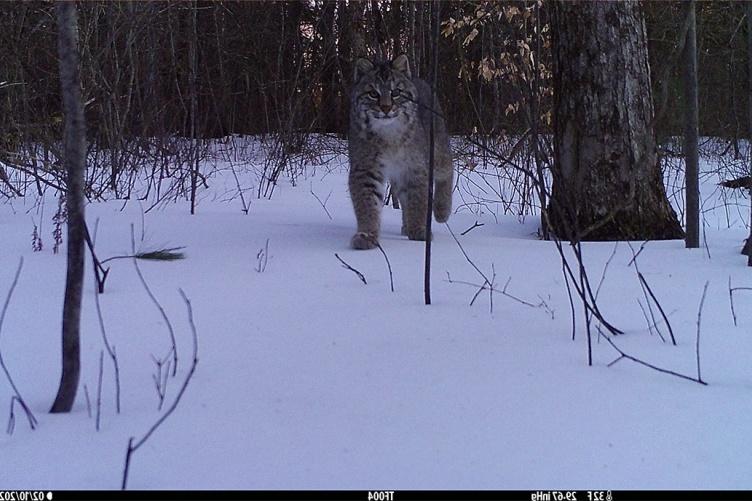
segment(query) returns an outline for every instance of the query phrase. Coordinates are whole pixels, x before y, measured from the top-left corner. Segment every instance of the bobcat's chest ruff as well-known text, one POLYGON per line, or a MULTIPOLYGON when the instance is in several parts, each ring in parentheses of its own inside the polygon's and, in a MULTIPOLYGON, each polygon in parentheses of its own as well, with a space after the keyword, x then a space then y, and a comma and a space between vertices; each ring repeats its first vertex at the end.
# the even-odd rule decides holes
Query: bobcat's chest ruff
POLYGON ((402 146, 393 146, 382 149, 377 156, 377 161, 385 178, 392 183, 398 183, 406 179, 409 175, 411 167, 415 167, 415 160, 412 153, 409 149, 402 146))
POLYGON ((400 113, 393 117, 385 118, 369 117, 368 124, 368 130, 372 133, 384 144, 390 146, 398 146, 404 144, 412 134, 414 128, 410 122, 407 113, 400 113))

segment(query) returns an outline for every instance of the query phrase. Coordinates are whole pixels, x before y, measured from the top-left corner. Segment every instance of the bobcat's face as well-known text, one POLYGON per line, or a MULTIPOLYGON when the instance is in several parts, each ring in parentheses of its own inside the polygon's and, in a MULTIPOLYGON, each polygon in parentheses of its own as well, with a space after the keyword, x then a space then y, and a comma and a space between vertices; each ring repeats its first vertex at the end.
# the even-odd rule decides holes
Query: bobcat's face
POLYGON ((385 63, 375 64, 365 59, 359 59, 355 64, 355 84, 352 91, 353 106, 355 111, 354 118, 360 121, 365 128, 382 135, 388 135, 385 128, 394 129, 401 129, 411 123, 417 115, 417 89, 411 80, 406 56, 400 56, 391 63, 385 63))

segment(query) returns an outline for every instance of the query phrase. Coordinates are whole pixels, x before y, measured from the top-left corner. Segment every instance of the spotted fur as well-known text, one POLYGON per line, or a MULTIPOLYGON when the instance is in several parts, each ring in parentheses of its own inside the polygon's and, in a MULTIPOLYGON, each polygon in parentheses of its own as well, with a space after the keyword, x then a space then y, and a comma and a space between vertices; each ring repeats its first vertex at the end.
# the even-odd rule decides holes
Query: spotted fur
POLYGON ((426 213, 428 202, 428 179, 431 108, 438 113, 435 121, 434 216, 439 223, 448 220, 451 210, 453 172, 449 143, 442 112, 437 100, 430 106, 430 87, 425 81, 411 76, 406 55, 401 55, 391 62, 377 63, 364 59, 356 60, 354 82, 351 94, 349 141, 350 170, 349 189, 357 221, 357 231, 350 242, 354 249, 370 249, 376 247, 380 232, 380 222, 386 182, 390 182, 392 192, 397 198, 402 209, 402 234, 413 240, 426 240, 426 213))

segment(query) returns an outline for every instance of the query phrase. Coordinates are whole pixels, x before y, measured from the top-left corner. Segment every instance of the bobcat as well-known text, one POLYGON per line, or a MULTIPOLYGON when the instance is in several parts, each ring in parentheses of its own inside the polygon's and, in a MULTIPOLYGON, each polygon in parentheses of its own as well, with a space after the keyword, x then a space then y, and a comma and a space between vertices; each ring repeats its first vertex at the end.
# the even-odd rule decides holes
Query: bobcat
POLYGON ((350 160, 349 189, 357 221, 357 231, 350 241, 354 249, 372 249, 378 245, 385 182, 390 181, 392 193, 402 207, 402 234, 413 240, 426 240, 426 214, 428 202, 429 135, 432 112, 437 112, 435 123, 434 174, 435 188, 433 212, 437 222, 446 222, 450 216, 453 181, 453 171, 448 137, 438 100, 430 106, 430 87, 425 81, 411 77, 407 56, 401 55, 391 62, 374 63, 366 59, 358 59, 355 63, 354 84, 352 88, 349 136, 349 156, 350 160))

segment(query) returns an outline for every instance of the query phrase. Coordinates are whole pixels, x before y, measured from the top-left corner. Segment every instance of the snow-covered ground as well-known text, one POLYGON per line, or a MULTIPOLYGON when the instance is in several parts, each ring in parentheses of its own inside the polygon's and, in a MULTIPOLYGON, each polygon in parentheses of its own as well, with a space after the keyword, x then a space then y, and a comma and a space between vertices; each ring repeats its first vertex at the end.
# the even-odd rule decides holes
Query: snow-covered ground
MULTIPOLYGON (((145 291, 130 260, 113 260, 101 303, 106 331, 121 364, 122 413, 115 412, 113 367, 105 352, 100 431, 95 429, 99 358, 104 346, 96 314, 93 279, 88 259, 83 311, 81 388, 72 414, 48 414, 59 381, 61 316, 66 256, 52 253, 51 220, 56 201, 48 197, 43 216, 33 199, 0 204, 0 301, 4 299, 21 255, 26 261, 0 333, 0 350, 14 380, 40 424, 33 432, 16 404, 14 433, 0 435, 0 489, 119 489, 129 436, 141 437, 173 401, 190 366, 192 339, 181 287, 192 302, 198 335, 200 363, 177 409, 132 458, 129 489, 751 489, 752 482, 752 291, 739 291, 733 295, 738 324, 734 327, 729 298, 729 277, 733 287, 752 287, 752 271, 739 251, 746 232, 747 208, 726 211, 711 177, 704 184, 707 249, 686 250, 682 241, 649 242, 638 258, 639 267, 669 317, 679 345, 663 342, 645 320, 638 299, 647 308, 627 243, 590 243, 582 246, 592 281, 597 284, 613 252, 598 299, 606 318, 626 333, 612 340, 627 353, 659 367, 695 377, 698 309, 705 281, 710 281, 702 313, 699 349, 704 386, 622 360, 606 341, 594 342, 594 367, 587 367, 586 339, 579 307, 576 338, 573 342, 569 302, 555 245, 537 238, 537 218, 489 214, 489 204, 465 205, 448 222, 473 262, 507 292, 540 307, 528 307, 504 295, 482 292, 470 306, 477 289, 459 282, 483 283, 444 225, 436 225, 433 245, 432 306, 423 304, 423 245, 400 236, 400 212, 385 207, 382 244, 392 267, 395 292, 391 292, 387 264, 381 252, 348 249, 355 222, 346 187, 346 158, 299 175, 294 187, 284 175, 270 200, 255 198, 260 167, 237 170, 238 182, 221 161, 201 195, 196 216, 190 216, 187 202, 163 204, 143 215, 147 203, 115 201, 92 203, 87 208, 90 225, 99 218, 96 248, 100 259, 130 253, 132 224, 139 250, 185 245, 186 259, 172 262, 140 262, 141 271, 174 326, 179 359, 176 378, 168 378, 165 405, 158 411, 154 358, 165 357, 170 345, 166 324, 145 291), (43 251, 31 251, 32 218, 42 225, 43 251), (366 277, 367 286, 335 258, 335 253, 366 277), (251 208, 245 215, 236 192, 239 183, 251 208), (92 418, 88 416, 84 384, 90 397, 92 418)), ((13 391, 0 373, 0 419, 5 427, 13 391)))

